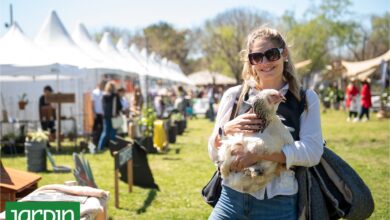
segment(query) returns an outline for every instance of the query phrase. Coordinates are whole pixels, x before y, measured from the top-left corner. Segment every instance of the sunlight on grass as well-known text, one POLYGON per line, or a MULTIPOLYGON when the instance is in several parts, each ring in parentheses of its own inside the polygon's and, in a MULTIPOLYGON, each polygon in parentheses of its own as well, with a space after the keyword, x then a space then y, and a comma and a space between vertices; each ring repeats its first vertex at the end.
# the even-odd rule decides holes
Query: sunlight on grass
MULTIPOLYGON (((156 182, 159 186, 161 191, 157 191, 135 187, 132 193, 127 193, 127 186, 120 181, 120 209, 114 208, 114 201, 113 160, 108 152, 95 155, 85 154, 91 165, 97 184, 100 188, 110 191, 109 215, 114 219, 207 219, 212 209, 202 199, 200 193, 201 189, 207 182, 214 171, 214 167, 207 154, 207 139, 211 132, 213 124, 205 119, 198 119, 188 121, 188 128, 183 136, 178 136, 177 143, 169 145, 171 150, 167 154, 149 155, 148 159, 156 182), (176 153, 177 148, 180 152, 176 153)), ((371 189, 374 196, 376 208, 371 219, 389 219, 390 195, 390 154, 389 147, 390 125, 389 120, 378 121, 374 116, 371 121, 364 123, 346 123, 346 112, 328 111, 322 115, 322 125, 324 137, 327 141, 329 147, 333 149, 351 165, 361 176, 371 189)), ((60 174, 47 172, 38 174, 43 176, 38 186, 56 183, 62 183, 68 180, 74 180, 72 173, 60 174)), ((4 165, 26 171, 26 159, 22 156, 2 158, 4 165)), ((70 154, 54 154, 57 165, 68 165, 73 167, 73 162, 70 154)), ((47 169, 52 170, 49 164, 47 169)))

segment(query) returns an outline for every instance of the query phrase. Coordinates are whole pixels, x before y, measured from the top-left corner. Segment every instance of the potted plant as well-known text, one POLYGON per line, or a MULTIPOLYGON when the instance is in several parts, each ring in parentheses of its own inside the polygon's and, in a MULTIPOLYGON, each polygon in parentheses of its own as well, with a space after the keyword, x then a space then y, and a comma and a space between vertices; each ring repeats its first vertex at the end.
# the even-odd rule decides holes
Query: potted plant
POLYGON ((156 153, 158 149, 154 148, 153 137, 154 122, 156 118, 153 108, 149 107, 150 108, 144 108, 142 111, 142 116, 138 122, 141 128, 142 137, 141 140, 142 145, 150 152, 148 153, 156 153))
POLYGON ((47 143, 49 138, 48 137, 49 133, 39 130, 35 132, 29 132, 26 137, 25 144, 25 149, 27 161, 27 170, 30 171, 35 172, 39 172, 46 171, 46 149, 47 143))
POLYGON ((19 97, 18 105, 20 110, 24 110, 26 105, 28 104, 27 94, 25 93, 23 93, 22 96, 19 97))

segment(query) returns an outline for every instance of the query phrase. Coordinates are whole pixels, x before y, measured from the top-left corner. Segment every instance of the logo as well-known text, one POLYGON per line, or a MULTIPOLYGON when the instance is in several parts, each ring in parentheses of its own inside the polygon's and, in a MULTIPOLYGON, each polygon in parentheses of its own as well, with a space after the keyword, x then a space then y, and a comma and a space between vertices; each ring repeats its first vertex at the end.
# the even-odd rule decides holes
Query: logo
POLYGON ((6 219, 9 220, 76 220, 80 219, 80 202, 6 202, 6 219))

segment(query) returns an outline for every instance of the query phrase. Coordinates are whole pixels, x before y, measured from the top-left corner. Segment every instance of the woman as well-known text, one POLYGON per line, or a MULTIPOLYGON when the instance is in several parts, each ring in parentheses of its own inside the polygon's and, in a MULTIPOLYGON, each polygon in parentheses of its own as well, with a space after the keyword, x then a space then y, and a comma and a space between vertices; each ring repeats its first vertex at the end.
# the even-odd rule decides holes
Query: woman
POLYGON ((122 108, 119 95, 116 92, 115 86, 114 82, 109 82, 105 85, 102 100, 103 110, 104 114, 103 121, 103 132, 100 138, 98 146, 98 150, 101 151, 108 145, 109 141, 110 140, 114 140, 116 135, 116 129, 113 128, 112 123, 112 118, 118 115, 120 112, 122 108))
POLYGON ((359 90, 357 86, 356 85, 356 80, 352 78, 346 89, 346 108, 348 109, 349 113, 349 115, 347 119, 348 122, 352 120, 357 121, 358 111, 359 104, 358 101, 359 90))
POLYGON ((366 118, 363 120, 365 121, 369 120, 369 109, 372 105, 371 98, 371 92, 370 88, 369 79, 365 79, 362 81, 361 100, 361 109, 359 117, 359 120, 361 120, 365 114, 366 118))
POLYGON ((252 133, 258 131, 262 128, 262 120, 257 118, 255 114, 248 112, 239 114, 233 119, 229 121, 235 100, 239 97, 236 112, 240 112, 240 103, 251 96, 256 90, 269 89, 279 90, 286 98, 286 102, 279 105, 278 113, 286 119, 282 122, 296 130, 292 134, 295 140, 293 144, 283 146, 282 152, 268 155, 261 155, 241 152, 238 147, 231 152, 238 157, 231 165, 231 171, 239 171, 261 160, 275 161, 285 165, 287 170, 282 172, 262 189, 256 192, 247 194, 234 190, 223 182, 222 193, 209 219, 298 219, 297 200, 298 185, 292 166, 304 166, 308 167, 318 164, 323 152, 323 143, 320 120, 320 108, 318 96, 313 90, 302 91, 305 103, 301 116, 291 105, 301 103, 301 96, 299 83, 295 75, 286 42, 276 30, 268 28, 259 28, 248 36, 246 49, 242 52, 244 63, 242 74, 244 81, 243 85, 229 88, 223 96, 218 111, 215 126, 209 141, 209 155, 215 163, 222 136, 238 133, 252 133))

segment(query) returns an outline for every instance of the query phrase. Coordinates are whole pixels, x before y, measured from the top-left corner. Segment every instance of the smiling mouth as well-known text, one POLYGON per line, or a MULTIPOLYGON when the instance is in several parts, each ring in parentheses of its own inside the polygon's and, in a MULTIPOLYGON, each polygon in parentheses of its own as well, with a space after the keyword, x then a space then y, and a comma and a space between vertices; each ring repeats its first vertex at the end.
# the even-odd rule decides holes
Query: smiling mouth
POLYGON ((273 65, 272 67, 262 68, 261 71, 264 72, 268 72, 272 71, 275 67, 273 65))

